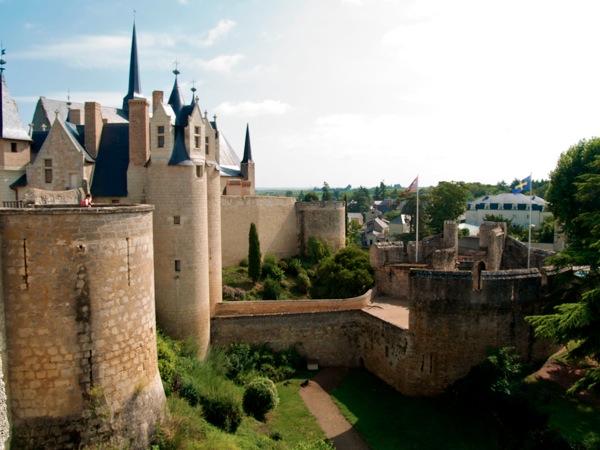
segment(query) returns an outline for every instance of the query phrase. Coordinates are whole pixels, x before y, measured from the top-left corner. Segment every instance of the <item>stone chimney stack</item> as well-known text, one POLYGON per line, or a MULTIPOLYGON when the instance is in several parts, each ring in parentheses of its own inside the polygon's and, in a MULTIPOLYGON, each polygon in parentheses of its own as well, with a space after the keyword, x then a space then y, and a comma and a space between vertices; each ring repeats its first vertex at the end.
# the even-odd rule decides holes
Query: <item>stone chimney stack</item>
POLYGON ((101 105, 96 102, 85 102, 85 148, 94 158, 97 156, 99 144, 102 132, 103 124, 101 113, 101 105))
POLYGON ((163 91, 153 91, 152 98, 152 100, 153 114, 156 110, 157 106, 163 102, 163 91))
POLYGON ((128 101, 129 111, 129 160, 131 165, 138 166, 143 166, 148 160, 150 155, 149 116, 149 102, 144 98, 132 99, 128 101))
POLYGON ((75 125, 84 125, 84 115, 82 110, 80 109, 70 109, 69 114, 69 122, 70 122, 75 125))

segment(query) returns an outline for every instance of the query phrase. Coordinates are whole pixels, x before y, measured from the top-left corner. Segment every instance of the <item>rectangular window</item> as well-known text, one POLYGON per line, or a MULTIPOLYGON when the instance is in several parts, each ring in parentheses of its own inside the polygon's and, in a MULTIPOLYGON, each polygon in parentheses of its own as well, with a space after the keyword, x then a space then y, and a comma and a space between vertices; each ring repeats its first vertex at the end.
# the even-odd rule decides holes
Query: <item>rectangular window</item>
POLYGON ((207 136, 205 139, 205 151, 208 156, 209 153, 209 139, 207 136))
POLYGON ((181 220, 180 216, 174 216, 173 219, 173 224, 178 225, 180 225, 181 221, 181 220))
POLYGON ((199 136, 195 136, 194 139, 194 146, 195 148, 199 148, 200 146, 200 138, 199 136))
POLYGON ((180 272, 181 270, 181 261, 179 260, 175 260, 174 262, 174 266, 175 272, 180 272))
POLYGON ((164 148, 165 146, 165 137, 163 135, 159 135, 158 138, 158 147, 160 148, 164 148))
POLYGON ((196 167, 196 174, 198 178, 201 178, 203 175, 203 166, 199 165, 197 166, 196 167))
POLYGON ((119 204, 120 202, 120 200, 118 199, 111 199, 111 203, 114 204, 119 204))
POLYGON ((45 182, 48 183, 52 183, 53 179, 52 164, 52 160, 50 159, 46 159, 44 160, 45 174, 45 182))
POLYGON ((201 127, 197 126, 194 128, 194 132, 196 135, 200 135, 200 128, 201 127))
POLYGON ((17 143, 13 142, 11 142, 11 151, 12 153, 16 153, 17 151, 17 143))
POLYGON ((157 129, 157 133, 160 134, 164 134, 165 132, 165 127, 163 126, 158 126, 157 129))

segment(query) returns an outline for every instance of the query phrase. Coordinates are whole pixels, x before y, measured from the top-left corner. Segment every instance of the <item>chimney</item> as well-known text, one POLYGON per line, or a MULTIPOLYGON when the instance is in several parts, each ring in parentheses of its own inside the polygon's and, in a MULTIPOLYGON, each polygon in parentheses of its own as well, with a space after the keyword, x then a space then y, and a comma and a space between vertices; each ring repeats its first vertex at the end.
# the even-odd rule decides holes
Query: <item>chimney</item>
POLYGON ((101 105, 96 102, 85 102, 85 145, 86 150, 95 158, 97 156, 99 144, 102 132, 103 124, 101 113, 101 105))
POLYGON ((163 91, 153 91, 152 96, 152 100, 153 114, 156 110, 157 106, 163 102, 163 91))
POLYGON ((69 114, 69 122, 70 122, 75 125, 83 125, 84 123, 84 118, 83 111, 80 109, 70 109, 69 114))
POLYGON ((129 114, 129 161, 131 165, 138 166, 143 166, 148 160, 150 156, 150 138, 149 133, 150 129, 149 118, 149 104, 147 100, 142 98, 128 100, 129 114))

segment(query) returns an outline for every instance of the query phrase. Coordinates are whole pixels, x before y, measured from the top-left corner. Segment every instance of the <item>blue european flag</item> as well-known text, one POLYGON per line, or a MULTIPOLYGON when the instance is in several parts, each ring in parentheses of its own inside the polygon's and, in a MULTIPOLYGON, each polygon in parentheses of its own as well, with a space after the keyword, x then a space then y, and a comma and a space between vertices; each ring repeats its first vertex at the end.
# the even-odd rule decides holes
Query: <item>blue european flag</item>
POLYGON ((531 175, 529 175, 529 176, 523 179, 512 189, 512 193, 515 194, 521 193, 523 191, 531 191, 532 188, 531 183, 531 175))

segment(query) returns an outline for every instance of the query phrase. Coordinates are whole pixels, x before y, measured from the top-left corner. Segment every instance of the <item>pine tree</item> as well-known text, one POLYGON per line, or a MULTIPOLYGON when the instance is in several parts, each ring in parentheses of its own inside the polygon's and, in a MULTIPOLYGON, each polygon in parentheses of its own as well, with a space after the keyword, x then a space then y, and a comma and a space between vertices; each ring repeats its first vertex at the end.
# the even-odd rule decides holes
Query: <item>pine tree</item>
POLYGON ((256 226, 254 223, 251 223, 249 233, 249 242, 248 265, 248 274, 251 279, 255 283, 260 279, 261 271, 261 259, 262 259, 260 247, 260 243, 258 234, 256 226))
POLYGON ((558 268, 584 266, 586 269, 566 271, 556 276, 557 293, 560 304, 555 307, 553 313, 525 318, 535 327, 536 335, 553 339, 557 342, 567 346, 569 356, 575 359, 590 359, 593 364, 569 391, 573 392, 584 390, 600 394, 600 210, 598 200, 600 196, 600 139, 596 138, 589 141, 582 141, 561 155, 557 167, 551 174, 548 196, 551 200, 551 209, 560 226, 566 235, 568 247, 555 256, 546 261, 558 268))

